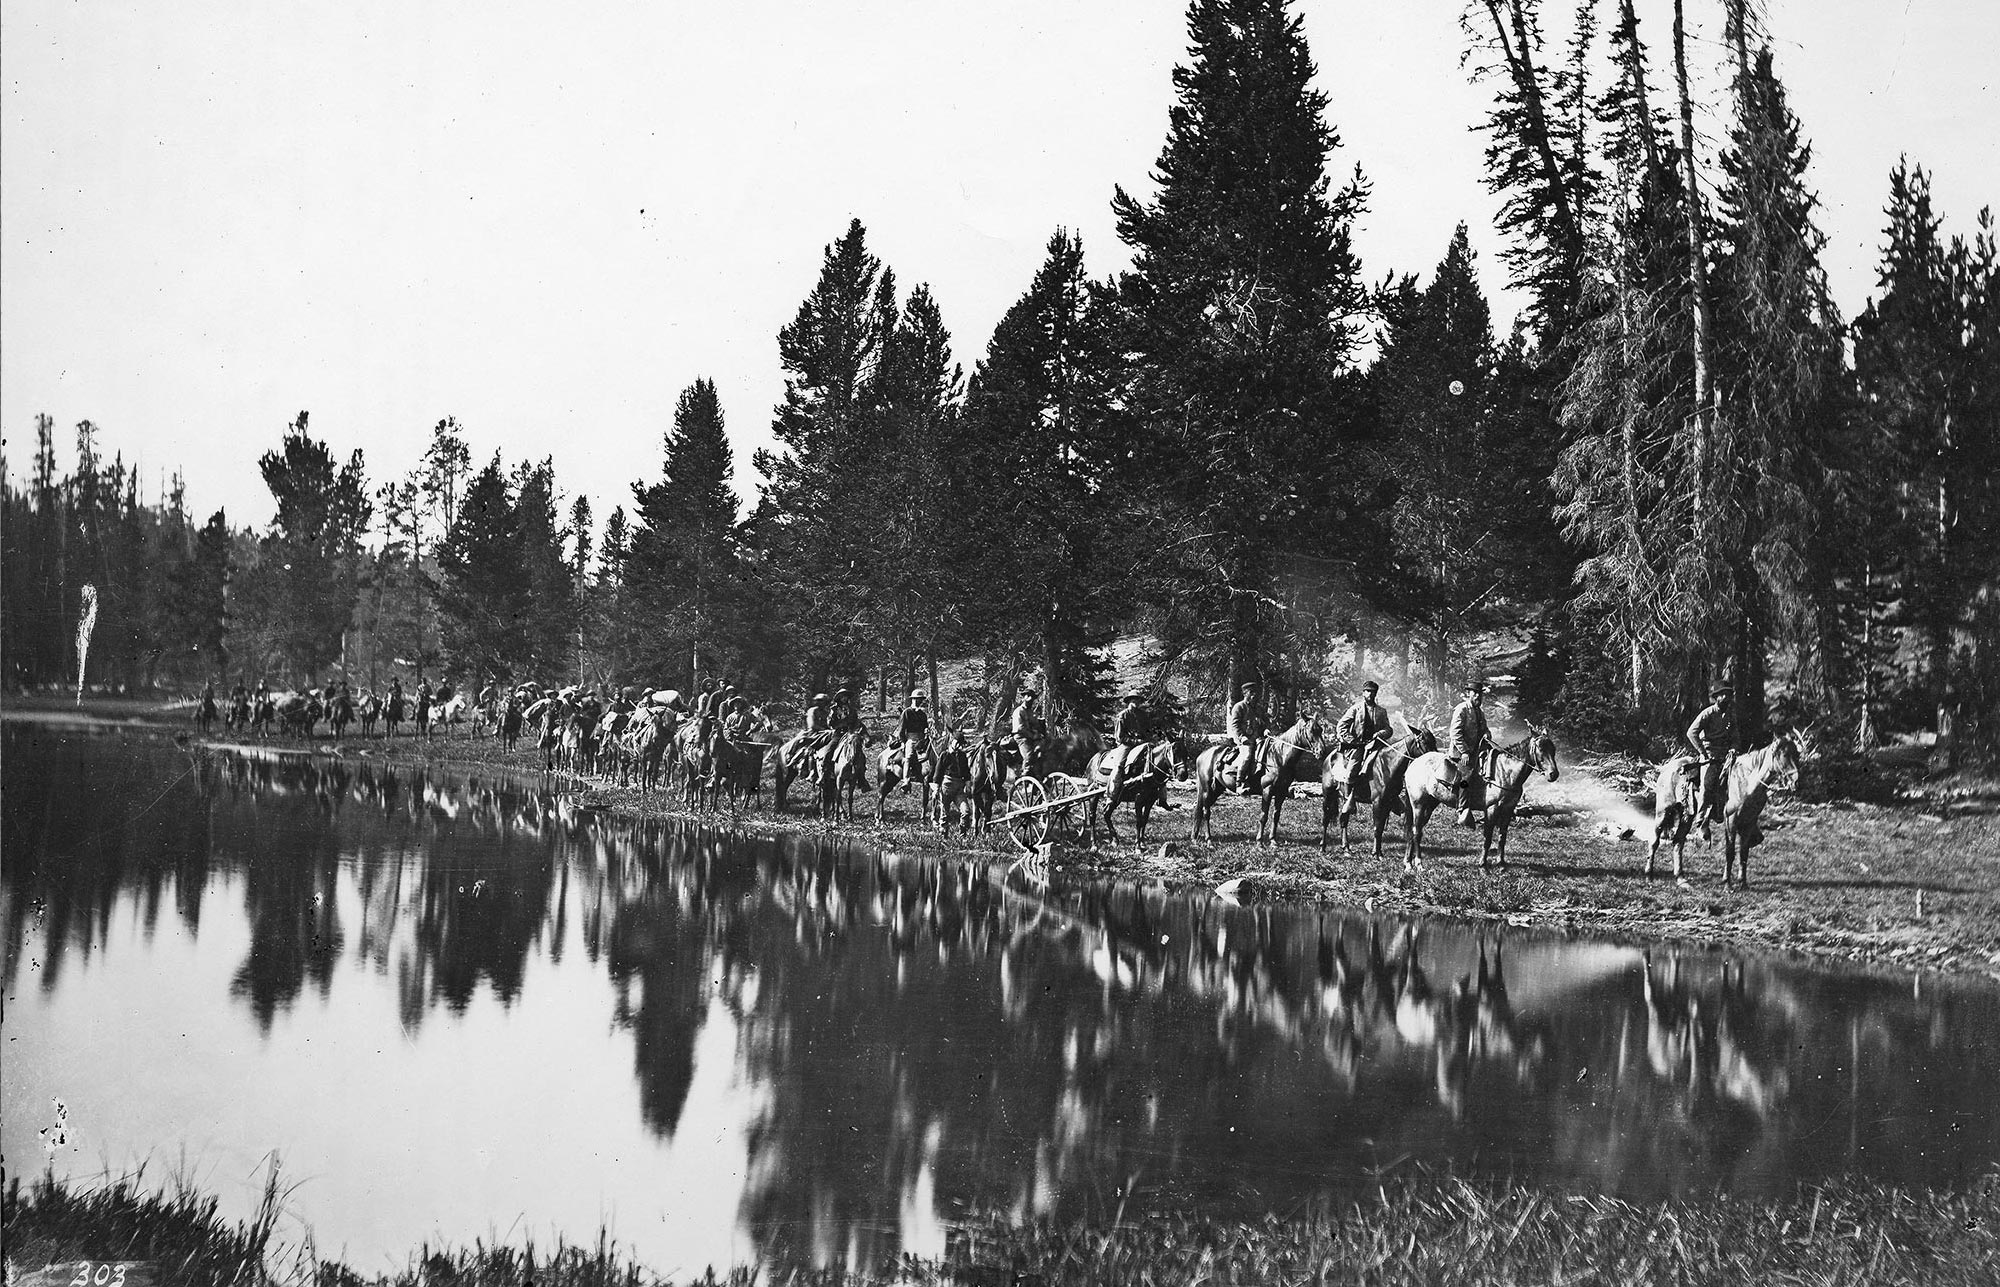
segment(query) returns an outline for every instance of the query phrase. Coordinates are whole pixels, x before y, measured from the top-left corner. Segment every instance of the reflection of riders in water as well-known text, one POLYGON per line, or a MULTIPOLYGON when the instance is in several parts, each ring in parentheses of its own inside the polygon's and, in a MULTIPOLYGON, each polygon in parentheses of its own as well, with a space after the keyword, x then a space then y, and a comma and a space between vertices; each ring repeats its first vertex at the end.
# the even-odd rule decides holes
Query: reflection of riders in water
MULTIPOLYGON (((1740 966, 1724 966, 1719 989, 1697 991, 1686 983, 1679 954, 1670 955, 1664 967, 1656 967, 1649 953, 1644 970, 1643 989, 1647 1023, 1645 1041, 1646 1064, 1655 1077, 1688 1095, 1679 1103, 1683 1111, 1709 1103, 1727 1104, 1762 1122, 1787 1086, 1782 1068, 1769 1072, 1760 1070, 1739 1035, 1746 1005, 1740 966)), ((1621 1050, 1621 1064, 1630 1062, 1630 1047, 1621 1050)))

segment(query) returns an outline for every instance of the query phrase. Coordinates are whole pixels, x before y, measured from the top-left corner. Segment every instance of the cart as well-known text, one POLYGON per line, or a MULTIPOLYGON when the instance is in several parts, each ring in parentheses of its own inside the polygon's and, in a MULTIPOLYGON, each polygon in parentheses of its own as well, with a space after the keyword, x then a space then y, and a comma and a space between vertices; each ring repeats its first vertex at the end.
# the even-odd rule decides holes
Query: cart
POLYGON ((1033 853, 1053 838, 1073 837, 1081 833, 1084 822, 1084 809, 1090 801, 1107 795, 1107 787, 1091 786, 1087 779, 1057 772, 1049 774, 1042 780, 1023 774, 1010 783, 1007 796, 1008 810, 995 821, 1005 824, 1016 844, 1033 853))

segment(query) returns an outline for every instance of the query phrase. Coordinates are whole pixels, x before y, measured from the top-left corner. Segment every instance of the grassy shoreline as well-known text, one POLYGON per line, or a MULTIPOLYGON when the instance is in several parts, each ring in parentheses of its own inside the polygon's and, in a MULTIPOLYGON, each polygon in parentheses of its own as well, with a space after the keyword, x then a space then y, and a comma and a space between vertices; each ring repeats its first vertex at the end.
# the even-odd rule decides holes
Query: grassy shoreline
POLYGON ((239 1223, 218 1216, 215 1200, 178 1185, 150 1190, 131 1177, 87 1185, 42 1178, 25 1190, 16 1176, 2 1201, 9 1277, 83 1259, 151 1262, 162 1284, 312 1283, 324 1287, 442 1287, 446 1284, 558 1287, 687 1283, 772 1284, 1100 1284, 1365 1282, 1377 1284, 1810 1282, 1817 1284, 1990 1284, 2000 1272, 2000 1175, 1960 1192, 1887 1187, 1845 1180, 1809 1185, 1780 1201, 1746 1202, 1722 1195, 1645 1204, 1445 1176, 1389 1179, 1373 1193, 1284 1217, 1230 1223, 1187 1212, 1109 1222, 1008 1224, 994 1217, 955 1229, 944 1257, 831 1269, 779 1264, 708 1271, 702 1278, 660 1278, 601 1234, 594 1243, 416 1249, 399 1272, 368 1276, 314 1254, 310 1236, 284 1243, 274 1174, 258 1213, 239 1223))
MULTIPOLYGON (((1728 946, 1870 965, 2000 979, 2000 814, 1984 799, 1807 802, 1787 795, 1773 800, 1748 892, 1723 888, 1716 847, 1691 838, 1684 885, 1667 876, 1644 878, 1646 820, 1632 802, 1633 765, 1567 756, 1561 781, 1532 780, 1510 841, 1508 871, 1480 869, 1479 835, 1440 815, 1426 834, 1426 868, 1414 877, 1403 872, 1401 824, 1391 822, 1379 860, 1359 816, 1352 854, 1318 845, 1320 800, 1301 796, 1286 805, 1282 845, 1257 845, 1258 804, 1226 795, 1215 809, 1218 843, 1189 843, 1190 795, 1175 794, 1176 811, 1155 814, 1145 845, 1131 839, 1129 809, 1121 819, 1122 845, 1060 848, 1050 865, 1066 875, 1156 880, 1175 888, 1211 887, 1245 877, 1240 897, 1321 901, 1379 912, 1456 915, 1632 943, 1728 946)), ((855 823, 822 824, 796 811, 773 815, 767 793, 758 808, 723 815, 688 813, 657 793, 647 797, 599 779, 557 778, 599 807, 647 817, 693 817, 760 832, 841 835, 904 851, 987 857, 1019 853, 1003 833, 981 840, 947 839, 918 824, 915 797, 892 796, 886 823, 873 823, 873 797, 862 800, 855 823)), ((540 752, 456 733, 422 743, 409 739, 192 739, 197 745, 247 744, 339 758, 542 776, 540 752)), ((116 714, 130 718, 141 704, 128 702, 116 714)))

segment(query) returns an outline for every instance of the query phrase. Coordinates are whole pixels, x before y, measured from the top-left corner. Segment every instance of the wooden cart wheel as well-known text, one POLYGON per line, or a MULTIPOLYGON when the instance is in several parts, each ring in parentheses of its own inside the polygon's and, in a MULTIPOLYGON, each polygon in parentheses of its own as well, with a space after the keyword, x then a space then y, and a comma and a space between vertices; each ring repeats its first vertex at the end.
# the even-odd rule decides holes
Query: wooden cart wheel
POLYGON ((1049 811, 1048 831, 1065 840, 1074 840, 1082 835, 1085 821, 1084 804, 1090 787, 1087 779, 1066 774, 1052 773, 1047 777, 1047 786, 1052 804, 1058 805, 1049 811))
POLYGON ((1009 815, 1007 819, 1010 832, 1017 845, 1032 853, 1046 839, 1048 824, 1048 813, 1041 808, 1048 802, 1042 783, 1033 777, 1023 775, 1016 778, 1009 788, 1008 795, 1009 815))

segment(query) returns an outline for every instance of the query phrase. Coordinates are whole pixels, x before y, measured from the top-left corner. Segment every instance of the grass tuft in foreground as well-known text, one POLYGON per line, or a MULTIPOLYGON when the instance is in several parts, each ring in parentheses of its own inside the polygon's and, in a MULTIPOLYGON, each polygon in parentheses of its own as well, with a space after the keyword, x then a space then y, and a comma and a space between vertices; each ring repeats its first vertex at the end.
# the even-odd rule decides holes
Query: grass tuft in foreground
MULTIPOLYGON (((1462 1179, 1410 1177, 1387 1182, 1376 1194, 1293 1218, 1232 1223, 1189 1214, 1111 1222, 1013 1227, 996 1220, 961 1228, 942 1261, 904 1260, 862 1272, 769 1266, 686 1280, 710 1287, 947 1287, 1052 1287, 1056 1284, 1650 1284, 1654 1283, 1979 1284, 2000 1282, 2000 1174, 1964 1192, 1900 1189, 1844 1180, 1806 1188, 1783 1202, 1750 1202, 1724 1196, 1645 1205, 1462 1179)), ((273 1176, 256 1217, 235 1225, 217 1217, 215 1201, 184 1189, 148 1194, 129 1179, 87 1189, 45 1179, 24 1194, 17 1180, 4 1194, 4 1234, 12 1270, 83 1258, 158 1261, 161 1282, 200 1287, 212 1284, 300 1283, 328 1287, 631 1287, 664 1283, 602 1237, 593 1247, 423 1249, 397 1274, 371 1277, 298 1251, 286 1266, 272 1266, 272 1235, 280 1199, 273 1176)))

